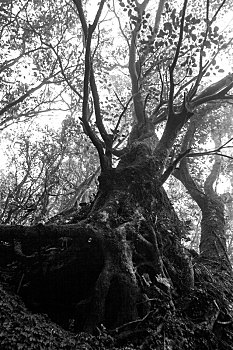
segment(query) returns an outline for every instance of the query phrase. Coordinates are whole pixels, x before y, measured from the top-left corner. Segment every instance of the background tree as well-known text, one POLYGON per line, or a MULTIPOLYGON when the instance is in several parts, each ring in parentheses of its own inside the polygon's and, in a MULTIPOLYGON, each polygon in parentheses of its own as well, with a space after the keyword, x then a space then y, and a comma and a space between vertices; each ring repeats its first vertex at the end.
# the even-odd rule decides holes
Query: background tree
MULTIPOLYGON (((48 2, 44 5, 36 1, 10 7, 15 27, 31 28, 28 43, 39 41, 40 47, 30 57, 39 65, 38 70, 43 77, 36 89, 31 88, 13 98, 8 96, 2 109, 3 125, 8 125, 7 117, 16 106, 17 121, 23 116, 21 109, 27 98, 44 85, 45 90, 43 106, 54 108, 61 102, 69 108, 71 116, 79 118, 83 130, 95 147, 100 161, 100 173, 97 193, 91 204, 86 205, 78 215, 75 206, 72 220, 67 223, 41 223, 30 226, 0 225, 0 236, 3 251, 7 257, 2 259, 3 275, 32 310, 48 313, 50 317, 65 328, 71 330, 97 331, 112 346, 113 342, 100 327, 104 325, 118 341, 135 341, 133 348, 194 348, 232 348, 232 273, 227 251, 223 201, 214 188, 220 169, 220 155, 230 160, 232 155, 228 153, 231 138, 223 131, 226 103, 232 100, 231 91, 233 84, 231 72, 212 82, 208 81, 211 72, 225 73, 218 65, 218 56, 232 44, 227 31, 222 34, 217 22, 223 15, 226 2, 203 3, 194 11, 194 3, 186 1, 182 4, 178 1, 172 6, 160 0, 155 10, 149 1, 99 1, 94 18, 88 17, 90 9, 88 1, 75 0, 71 2, 48 2), (189 250, 182 245, 189 232, 177 215, 164 189, 163 185, 173 173, 181 181, 202 213, 199 252, 189 250), (113 23, 118 23, 125 45, 112 43, 113 23), (206 155, 212 156, 213 163, 200 172, 198 160, 188 161, 206 155), (214 150, 209 150, 208 143, 213 140, 214 150), (219 114, 213 123, 211 119, 213 113, 219 114), (105 50, 112 54, 110 60, 105 50), (41 25, 45 19, 46 27, 41 25), (10 267, 6 265, 15 260, 10 267)), ((73 151, 72 143, 78 144, 80 128, 73 129, 69 117, 64 123, 57 142, 45 139, 44 147, 35 148, 35 159, 28 150, 30 143, 25 137, 21 143, 24 150, 26 168, 16 184, 14 196, 18 189, 28 192, 23 186, 31 170, 31 160, 42 160, 40 169, 46 168, 41 178, 39 218, 36 223, 48 214, 50 195, 63 185, 58 172, 66 173, 67 159, 73 151)), ((13 314, 5 325, 5 344, 9 344, 6 336, 11 328, 13 314)), ((42 113, 41 106, 28 103, 25 108, 42 113)), ((23 40, 19 42, 17 50, 23 50, 23 40)), ((7 21, 6 28, 11 32, 11 22, 7 21)), ((25 214, 19 210, 18 221, 25 214)), ((27 313, 22 308, 25 319, 28 325, 27 313)), ((55 333, 63 337, 56 327, 55 333)), ((76 345, 70 337, 69 344, 76 345)), ((14 305, 15 298, 9 300, 14 305)))
POLYGON ((96 177, 98 172, 95 167, 97 161, 94 152, 88 144, 86 145, 84 141, 86 137, 72 118, 66 118, 62 123, 61 131, 38 126, 34 126, 32 130, 28 131, 26 135, 22 130, 18 133, 12 134, 6 133, 5 140, 7 144, 6 157, 7 161, 6 166, 7 171, 2 170, 1 186, 2 188, 1 222, 5 224, 35 224, 39 222, 46 222, 51 219, 54 215, 58 215, 65 210, 68 211, 82 200, 90 201, 90 196, 94 189, 88 188, 96 177), (89 159, 86 162, 86 154, 88 150, 89 159), (87 189, 90 192, 88 197, 87 189))

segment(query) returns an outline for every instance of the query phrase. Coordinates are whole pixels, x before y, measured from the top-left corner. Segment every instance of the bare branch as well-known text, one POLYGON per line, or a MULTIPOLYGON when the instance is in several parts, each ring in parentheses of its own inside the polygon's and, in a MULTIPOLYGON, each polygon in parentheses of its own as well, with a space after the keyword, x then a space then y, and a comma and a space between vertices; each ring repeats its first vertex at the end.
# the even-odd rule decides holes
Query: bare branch
POLYGON ((113 131, 114 138, 113 141, 115 141, 117 135, 117 131, 120 124, 121 120, 125 113, 129 105, 133 98, 133 96, 131 96, 129 100, 127 102, 125 106, 123 104, 123 110, 119 116, 118 119, 117 123, 113 131))
POLYGON ((218 14, 222 8, 225 4, 227 0, 223 0, 221 4, 220 4, 213 17, 211 21, 211 23, 215 20, 218 14))
POLYGON ((165 183, 168 178, 173 172, 178 164, 190 153, 191 149, 187 149, 182 153, 180 153, 173 163, 168 167, 161 177, 160 182, 160 186, 161 186, 165 183))
POLYGON ((121 25, 121 22, 119 17, 116 11, 115 6, 115 0, 113 0, 113 10, 114 14, 116 17, 119 25, 120 31, 125 40, 127 44, 129 49, 130 49, 130 44, 128 39, 121 25))
POLYGON ((81 99, 82 99, 82 96, 73 85, 74 84, 71 84, 64 70, 63 65, 61 59, 59 55, 51 44, 47 45, 49 46, 56 56, 57 60, 58 60, 59 66, 61 70, 61 73, 63 77, 67 84, 74 93, 81 99))
POLYGON ((204 156, 209 155, 207 156, 214 155, 218 155, 229 158, 229 159, 233 159, 233 157, 226 155, 221 153, 222 150, 229 147, 233 147, 233 146, 227 146, 233 139, 233 138, 230 138, 229 140, 222 145, 221 145, 213 150, 211 150, 203 152, 198 152, 190 153, 186 156, 189 157, 193 157, 204 156))
POLYGON ((40 89, 43 86, 49 82, 51 78, 58 74, 58 73, 52 75, 47 78, 44 79, 40 84, 33 88, 32 88, 29 90, 24 94, 17 99, 9 103, 4 107, 0 110, 0 116, 2 115, 13 107, 22 102, 28 97, 36 91, 40 89))

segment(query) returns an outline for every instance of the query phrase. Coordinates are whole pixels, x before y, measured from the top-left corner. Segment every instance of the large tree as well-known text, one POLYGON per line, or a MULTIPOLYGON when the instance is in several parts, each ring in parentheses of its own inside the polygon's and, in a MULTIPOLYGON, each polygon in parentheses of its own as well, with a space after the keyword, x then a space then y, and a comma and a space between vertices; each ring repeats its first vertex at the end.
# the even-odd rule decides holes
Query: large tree
MULTIPOLYGON (((0 111, 3 116, 2 125, 12 122, 18 113, 18 119, 41 112, 38 95, 27 105, 27 98, 43 86, 54 84, 53 101, 49 92, 43 106, 57 105, 56 94, 64 101, 69 93, 72 98, 71 109, 82 107, 77 111, 83 130, 97 150, 100 166, 97 192, 93 201, 79 209, 73 206, 73 218, 68 222, 64 216, 64 223, 40 223, 34 226, 0 225, 2 260, 2 279, 20 295, 30 310, 49 314, 52 320, 69 330, 93 333, 98 332, 105 339, 106 345, 98 339, 97 347, 112 347, 114 338, 120 342, 136 342, 132 347, 162 349, 223 349, 232 348, 232 271, 226 248, 224 203, 213 187, 220 170, 220 158, 230 141, 216 137, 218 125, 211 122, 211 116, 232 100, 233 73, 223 75, 212 83, 209 79, 211 69, 223 73, 218 67, 217 57, 232 44, 230 38, 222 35, 216 23, 224 11, 228 1, 201 2, 187 1, 170 4, 160 0, 155 9, 149 1, 99 1, 94 19, 88 20, 89 2, 74 0, 61 2, 48 1, 44 10, 40 1, 26 2, 24 7, 20 7, 12 22, 6 22, 5 28, 18 25, 26 30, 18 33, 25 38, 15 44, 25 55, 25 45, 37 40, 41 45, 32 49, 33 63, 37 62, 43 81, 15 98, 13 94, 0 111), (198 253, 185 248, 182 243, 188 234, 187 229, 177 215, 162 185, 173 175, 181 182, 202 212, 200 245, 198 253), (211 170, 201 186, 190 173, 190 158, 211 155, 213 159, 211 170), (204 128, 215 142, 215 150, 194 152, 193 148, 204 128), (111 42, 110 36, 113 24, 117 25, 124 41, 111 42), (37 18, 29 6, 33 6, 42 15, 37 18), (45 51, 45 68, 40 55, 45 51), (113 337, 108 338, 104 326, 113 337), (46 23, 45 29, 40 23, 46 23), (60 15, 60 22, 55 18, 60 15), (64 24, 62 19, 64 9, 64 24)), ((2 288, 1 297, 5 319, 1 318, 3 329, 1 336, 5 348, 15 348, 31 337, 35 348, 40 342, 49 348, 60 348, 67 334, 46 320, 30 315, 14 296, 2 288), (16 326, 23 331, 11 338, 12 324, 16 323, 16 314, 22 322, 16 326), (40 323, 38 344, 33 334, 33 325, 40 323), (60 344, 51 345, 51 334, 58 337, 60 344), (17 309, 11 314, 6 308, 10 306, 17 309), (4 300, 7 294, 9 298, 8 305, 4 300), (46 333, 45 327, 53 330, 46 333)), ((14 74, 8 70, 21 59, 20 55, 8 65, 2 65, 2 70, 8 78, 14 74)), ((63 346, 69 348, 80 346, 80 339, 72 335, 63 346)), ((22 93, 19 88, 14 94, 22 93)), ((26 57, 32 52, 26 51, 26 57)))

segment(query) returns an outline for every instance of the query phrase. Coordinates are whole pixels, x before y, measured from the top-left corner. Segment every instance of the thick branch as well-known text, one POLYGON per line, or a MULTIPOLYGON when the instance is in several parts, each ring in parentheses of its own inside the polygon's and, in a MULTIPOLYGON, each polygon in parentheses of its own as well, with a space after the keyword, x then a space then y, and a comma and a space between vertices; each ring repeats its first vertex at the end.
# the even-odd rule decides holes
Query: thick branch
POLYGON ((83 11, 82 0, 73 0, 75 5, 76 5, 79 15, 79 16, 81 23, 85 39, 85 40, 87 39, 88 29, 84 13, 83 11))
POLYGON ((84 84, 83 85, 83 96, 82 117, 82 121, 84 125, 86 131, 92 142, 95 146, 96 147, 99 154, 101 165, 103 167, 105 167, 104 160, 104 155, 103 148, 101 142, 90 126, 89 121, 88 115, 89 115, 88 111, 89 111, 88 107, 89 93, 89 83, 91 66, 90 57, 90 50, 92 34, 91 35, 91 30, 88 29, 88 33, 86 43, 85 64, 84 84))
POLYGON ((137 35, 140 29, 142 16, 143 12, 148 4, 149 0, 144 0, 142 4, 137 3, 136 1, 138 12, 138 20, 131 34, 131 41, 129 51, 129 71, 131 80, 132 88, 132 94, 134 97, 133 96, 135 114, 136 120, 138 124, 144 124, 145 118, 144 114, 144 110, 141 93, 140 94, 139 87, 139 82, 140 68, 138 62, 136 60, 137 35))
POLYGON ((217 82, 213 84, 212 84, 205 89, 196 97, 192 100, 191 105, 194 108, 208 102, 219 99, 219 100, 224 99, 232 98, 233 97, 226 94, 232 89, 233 85, 233 73, 231 73, 226 76, 217 82))
POLYGON ((95 78, 92 65, 91 63, 90 74, 90 84, 93 97, 95 110, 96 120, 96 124, 101 135, 105 143, 106 148, 111 148, 112 145, 111 142, 112 139, 108 134, 103 123, 103 121, 101 113, 98 90, 96 85, 95 78))
POLYGON ((56 240, 62 237, 67 237, 74 238, 81 234, 85 236, 86 234, 87 241, 93 234, 93 230, 86 225, 86 226, 79 224, 57 225, 47 225, 40 224, 33 226, 9 225, 0 225, 0 240, 4 242, 10 242, 15 239, 19 241, 30 240, 28 241, 39 240, 45 240, 47 241, 56 240))
POLYGON ((97 127, 98 127, 102 137, 106 142, 107 134, 102 122, 102 118, 100 114, 99 98, 97 88, 95 83, 94 74, 92 69, 91 54, 91 48, 92 36, 95 30, 99 20, 104 4, 106 0, 102 0, 100 4, 96 15, 93 24, 87 27, 87 23, 84 14, 81 1, 79 0, 74 0, 77 7, 85 38, 86 51, 85 54, 85 68, 83 90, 82 120, 85 130, 90 139, 97 149, 99 155, 101 167, 104 170, 108 165, 105 158, 104 151, 101 140, 97 136, 92 128, 89 123, 89 110, 88 106, 89 102, 89 86, 90 80, 93 95, 96 114, 97 127))
POLYGON ((175 55, 172 63, 169 69, 170 83, 169 99, 168 104, 168 112, 169 110, 168 118, 172 118, 173 116, 173 110, 174 90, 174 75, 173 77, 175 67, 176 67, 179 56, 183 38, 183 34, 184 26, 185 16, 188 0, 184 0, 184 4, 183 6, 181 22, 180 27, 180 31, 178 43, 176 49, 175 55))
POLYGON ((95 30, 102 12, 104 4, 105 4, 106 0, 101 0, 101 2, 100 2, 98 10, 93 23, 92 25, 93 33, 94 31, 95 30))
MULTIPOLYGON (((179 168, 175 170, 173 174, 177 179, 181 181, 188 191, 191 196, 199 206, 201 208, 203 208, 204 201, 204 193, 200 190, 195 182, 191 176, 189 172, 188 166, 186 158, 183 158, 180 163, 180 164, 179 168)), ((195 123, 196 122, 192 121, 189 126, 182 143, 181 152, 185 152, 185 150, 190 149, 193 141, 194 134, 196 130, 195 123)))

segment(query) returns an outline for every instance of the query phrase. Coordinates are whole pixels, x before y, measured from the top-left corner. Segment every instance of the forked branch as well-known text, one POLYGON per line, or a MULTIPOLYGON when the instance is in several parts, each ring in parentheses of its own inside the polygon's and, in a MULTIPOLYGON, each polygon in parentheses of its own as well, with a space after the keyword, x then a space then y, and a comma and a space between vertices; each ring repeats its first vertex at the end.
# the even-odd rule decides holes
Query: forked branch
POLYGON ((90 85, 93 97, 95 110, 96 120, 96 124, 102 138, 105 143, 105 148, 108 149, 109 147, 109 137, 104 127, 100 110, 100 106, 98 90, 96 84, 93 70, 91 54, 91 50, 92 36, 97 26, 104 4, 107 0, 101 0, 99 7, 94 20, 91 25, 87 26, 87 22, 84 13, 81 0, 73 0, 77 8, 79 15, 84 35, 85 43, 85 67, 83 89, 82 119, 83 124, 86 132, 97 149, 99 156, 102 170, 106 168, 109 165, 104 154, 104 148, 101 141, 94 131, 90 125, 89 120, 89 110, 88 106, 89 102, 89 87, 90 85))

